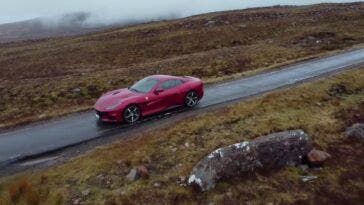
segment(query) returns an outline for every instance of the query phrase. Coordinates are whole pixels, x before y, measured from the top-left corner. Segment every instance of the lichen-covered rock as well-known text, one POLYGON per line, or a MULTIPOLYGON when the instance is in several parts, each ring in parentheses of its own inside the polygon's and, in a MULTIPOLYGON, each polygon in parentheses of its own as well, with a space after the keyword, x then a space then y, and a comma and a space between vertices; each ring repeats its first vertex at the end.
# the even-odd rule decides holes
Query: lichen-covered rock
POLYGON ((350 139, 352 139, 359 140, 364 142, 364 124, 362 123, 357 123, 353 125, 352 126, 347 128, 345 132, 345 136, 350 139))
POLYGON ((302 130, 292 130, 290 131, 280 132, 257 138, 249 142, 243 142, 234 144, 227 147, 217 149, 202 159, 194 168, 188 180, 188 184, 196 187, 203 192, 215 187, 215 183, 221 180, 229 179, 237 176, 241 176, 247 173, 256 171, 257 170, 270 170, 280 168, 287 165, 294 166, 301 164, 302 158, 308 154, 312 149, 312 146, 309 140, 309 136, 302 130))

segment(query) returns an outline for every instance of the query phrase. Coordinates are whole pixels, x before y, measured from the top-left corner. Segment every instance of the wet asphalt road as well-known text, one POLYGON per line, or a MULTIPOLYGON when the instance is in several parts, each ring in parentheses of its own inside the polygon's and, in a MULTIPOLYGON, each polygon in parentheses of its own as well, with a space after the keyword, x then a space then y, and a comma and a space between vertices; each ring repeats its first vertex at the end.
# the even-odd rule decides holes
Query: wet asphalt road
MULTIPOLYGON (((113 135, 117 135, 130 128, 129 126, 112 125, 106 126, 102 126, 97 123, 93 111, 79 113, 45 122, 33 124, 20 128, 2 131, 0 134, 0 166, 23 158, 41 154, 60 149, 105 136, 113 135)), ((341 71, 364 63, 364 48, 358 50, 350 51, 332 56, 304 62, 291 66, 287 66, 282 69, 246 78, 213 85, 206 87, 204 97, 199 104, 196 109, 206 108, 206 107, 244 98, 302 82, 318 77, 341 71)))

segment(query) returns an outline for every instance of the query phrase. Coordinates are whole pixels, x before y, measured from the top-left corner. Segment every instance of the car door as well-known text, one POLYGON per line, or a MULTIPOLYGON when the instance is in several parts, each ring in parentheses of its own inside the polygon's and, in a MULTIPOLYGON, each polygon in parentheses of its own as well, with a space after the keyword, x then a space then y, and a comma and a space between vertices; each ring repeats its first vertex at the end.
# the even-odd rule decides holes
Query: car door
POLYGON ((181 90, 181 86, 184 82, 182 80, 178 79, 174 79, 172 85, 170 89, 172 97, 171 98, 171 106, 173 106, 184 105, 180 103, 184 101, 183 99, 184 97, 184 92, 185 91, 181 90))
POLYGON ((146 102, 144 111, 144 115, 149 115, 155 113, 160 112, 166 109, 170 106, 170 97, 171 93, 169 90, 172 85, 170 81, 168 80, 161 83, 154 88, 152 92, 148 93, 146 97, 146 102))
POLYGON ((159 90, 162 92, 157 93, 157 94, 161 100, 160 103, 162 110, 164 110, 174 105, 174 101, 173 96, 174 98, 174 93, 173 88, 175 87, 175 83, 174 80, 168 80, 164 82, 159 86, 159 90))
POLYGON ((168 80, 163 82, 158 86, 155 88, 153 92, 148 95, 148 99, 147 106, 145 114, 147 115, 155 113, 160 112, 174 106, 179 105, 180 100, 178 98, 181 94, 177 86, 182 85, 183 81, 176 79, 171 79, 173 80, 168 80))
POLYGON ((185 82, 179 79, 174 79, 169 81, 166 88, 165 89, 166 98, 164 99, 167 101, 168 107, 173 107, 177 106, 182 105, 181 102, 183 102, 184 95, 184 91, 181 89, 181 85, 185 82))

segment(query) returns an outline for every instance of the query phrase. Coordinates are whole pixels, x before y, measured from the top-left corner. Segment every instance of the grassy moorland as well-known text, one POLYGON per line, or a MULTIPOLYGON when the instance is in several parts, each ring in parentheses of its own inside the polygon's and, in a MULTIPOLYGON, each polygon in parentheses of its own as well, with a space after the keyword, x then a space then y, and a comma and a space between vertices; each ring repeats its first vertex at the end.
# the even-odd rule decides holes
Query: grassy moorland
POLYGON ((86 109, 90 107, 101 93, 107 90, 126 86, 147 75, 158 73, 180 75, 192 75, 211 81, 271 68, 281 64, 326 53, 330 51, 342 50, 364 42, 364 3, 355 3, 351 4, 328 4, 294 7, 279 7, 252 9, 214 13, 175 20, 157 22, 115 29, 84 36, 52 39, 5 44, 0 44, 0 127, 36 120, 86 109))
POLYGON ((329 78, 290 89, 277 91, 246 102, 237 104, 208 113, 199 115, 180 121, 173 126, 164 127, 93 151, 63 164, 44 170, 30 172, 2 179, 0 186, 0 204, 71 204, 77 201, 84 204, 207 204, 291 204, 361 204, 364 199, 364 156, 363 143, 346 140, 343 136, 343 132, 347 126, 359 121, 364 122, 364 68, 362 67, 329 78), (254 175, 219 183, 215 189, 206 193, 197 193, 189 187, 181 186, 178 181, 179 176, 188 176, 194 165, 204 156, 218 147, 250 139, 273 132, 298 128, 305 130, 310 136, 316 148, 329 152, 333 157, 322 168, 303 170, 291 167, 269 173, 254 175), (142 165, 149 169, 150 177, 133 182, 127 181, 126 176, 132 167, 142 165), (313 175, 319 178, 312 182, 301 182, 300 175, 313 175))

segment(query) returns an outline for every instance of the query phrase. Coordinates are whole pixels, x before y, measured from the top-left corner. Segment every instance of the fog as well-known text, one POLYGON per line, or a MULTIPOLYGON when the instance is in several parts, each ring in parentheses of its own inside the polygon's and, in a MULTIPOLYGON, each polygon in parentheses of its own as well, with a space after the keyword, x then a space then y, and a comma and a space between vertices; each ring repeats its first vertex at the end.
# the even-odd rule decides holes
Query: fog
POLYGON ((326 2, 353 2, 345 0, 340 1, 304 0, 256 0, 252 1, 244 0, 153 0, 64 0, 60 1, 40 0, 0 0, 0 23, 6 23, 30 19, 39 17, 43 17, 44 22, 50 25, 56 25, 68 19, 69 15, 64 16, 64 14, 71 14, 75 12, 81 12, 76 18, 85 25, 106 24, 129 22, 136 22, 176 18, 189 16, 208 12, 248 8, 255 7, 278 5, 298 5, 319 3, 326 2))

